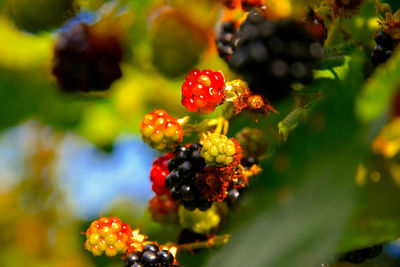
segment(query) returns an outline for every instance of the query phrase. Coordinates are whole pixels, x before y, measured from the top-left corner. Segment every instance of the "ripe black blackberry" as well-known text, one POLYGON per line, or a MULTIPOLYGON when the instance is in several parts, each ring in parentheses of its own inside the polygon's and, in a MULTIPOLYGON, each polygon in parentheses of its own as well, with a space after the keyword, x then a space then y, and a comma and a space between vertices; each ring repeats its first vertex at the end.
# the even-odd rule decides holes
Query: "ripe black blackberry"
POLYGON ((121 70, 119 64, 122 58, 122 47, 117 37, 112 35, 108 36, 97 36, 91 31, 91 27, 84 23, 80 23, 73 26, 68 32, 62 33, 55 47, 55 55, 53 61, 53 73, 56 77, 59 84, 63 90, 67 92, 80 91, 87 92, 93 90, 102 91, 108 89, 113 81, 121 77, 121 70))
POLYGON ((257 158, 252 156, 250 156, 246 158, 242 158, 241 161, 241 165, 247 170, 251 168, 254 164, 259 164, 259 162, 257 158))
POLYGON ((172 201, 173 200, 177 202, 183 204, 186 209, 190 210, 194 210, 197 208, 203 211, 207 210, 212 206, 212 202, 203 197, 197 185, 196 181, 200 177, 200 173, 204 170, 206 164, 203 158, 200 154, 201 145, 197 143, 191 145, 188 147, 180 146, 176 149, 174 158, 171 159, 168 166, 170 173, 166 178, 166 186, 170 189, 172 201))
POLYGON ((382 251, 383 246, 381 245, 378 245, 374 246, 349 252, 345 254, 340 257, 340 261, 344 261, 349 262, 355 264, 359 264, 363 263, 366 259, 371 259, 376 257, 380 255, 382 251))
POLYGON ((394 47, 394 43, 390 35, 384 32, 379 32, 376 37, 375 41, 377 44, 374 49, 371 56, 371 60, 374 65, 377 66, 380 64, 385 63, 393 53, 394 47))
POLYGON ((137 251, 129 255, 125 261, 125 267, 165 267, 178 266, 173 264, 174 262, 174 257, 169 251, 165 250, 160 250, 158 246, 154 244, 147 244, 144 248, 142 252, 137 251))
POLYGON ((250 88, 253 92, 265 95, 271 101, 278 101, 282 99, 290 93, 292 84, 298 82, 305 84, 311 83, 313 77, 312 72, 313 67, 317 61, 321 58, 323 52, 323 48, 316 38, 306 29, 300 24, 288 19, 283 20, 271 21, 264 18, 263 11, 259 8, 255 8, 250 11, 247 18, 235 32, 232 39, 233 51, 231 58, 228 62, 231 68, 243 76, 248 83, 250 88))
POLYGON ((218 50, 220 57, 225 58, 223 59, 229 60, 233 52, 232 41, 231 43, 234 32, 234 22, 228 21, 222 23, 220 32, 219 33, 216 39, 216 42, 218 50))

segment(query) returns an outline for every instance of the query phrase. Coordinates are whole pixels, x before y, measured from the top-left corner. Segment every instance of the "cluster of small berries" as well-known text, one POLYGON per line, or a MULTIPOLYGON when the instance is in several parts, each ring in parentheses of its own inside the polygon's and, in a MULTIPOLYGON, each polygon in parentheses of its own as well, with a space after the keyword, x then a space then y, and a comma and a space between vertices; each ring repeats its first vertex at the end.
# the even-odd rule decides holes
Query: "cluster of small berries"
POLYGON ((236 153, 236 147, 235 142, 233 138, 229 139, 226 135, 222 135, 217 133, 209 133, 202 141, 202 146, 200 154, 205 160, 206 164, 210 166, 221 167, 228 165, 233 162, 233 157, 236 153))
POLYGON ((127 258, 125 262, 125 267, 166 267, 179 266, 174 264, 174 257, 171 252, 166 249, 160 249, 156 244, 150 243, 146 244, 142 251, 136 251, 130 254, 127 258))
POLYGON ((306 85, 312 81, 312 71, 315 64, 322 57, 323 49, 319 42, 302 24, 288 19, 273 21, 268 20, 264 16, 263 8, 254 8, 248 14, 246 19, 235 31, 231 38, 230 47, 225 41, 222 52, 232 50, 231 57, 225 57, 232 69, 243 76, 248 83, 251 91, 265 95, 269 101, 279 101, 291 92, 291 84, 300 82, 306 85))
POLYGON ((134 242, 133 237, 132 231, 129 225, 122 223, 120 219, 115 217, 101 217, 101 218, 92 222, 89 228, 86 233, 86 237, 85 248, 96 256, 100 256, 104 254, 108 256, 114 256, 118 254, 125 254, 129 248, 131 243, 134 242))
POLYGON ((340 257, 340 261, 344 261, 349 262, 355 264, 359 264, 363 263, 366 259, 371 259, 375 258, 381 254, 382 250, 382 245, 377 245, 375 246, 374 246, 349 252, 345 254, 340 257))
POLYGON ((378 33, 375 39, 376 45, 372 53, 371 58, 372 63, 376 66, 380 64, 385 63, 390 57, 393 53, 394 47, 394 43, 390 35, 382 31, 378 33))
POLYGON ((223 75, 219 72, 214 72, 210 70, 206 70, 200 71, 196 69, 190 72, 186 75, 186 79, 182 86, 182 97, 181 101, 188 111, 193 112, 197 112, 202 114, 206 114, 210 113, 214 111, 216 107, 222 103, 224 98, 224 86, 225 84, 223 75))
POLYGON ((59 40, 56 44, 52 70, 59 84, 64 91, 69 92, 81 91, 86 92, 94 90, 101 91, 108 89, 113 81, 121 77, 121 71, 120 64, 123 52, 120 40, 112 35, 106 37, 103 33, 100 37, 97 32, 93 30, 93 25, 88 25, 85 23, 78 23, 71 27, 69 31, 61 33, 59 40))
POLYGON ((197 185, 197 181, 206 164, 200 153, 201 145, 197 143, 186 146, 178 146, 175 151, 175 156, 170 161, 168 166, 170 173, 166 178, 166 186, 170 189, 172 200, 182 204, 189 210, 193 210, 197 208, 203 211, 207 210, 212 206, 212 202, 202 197, 200 190, 197 185))
POLYGON ((160 151, 163 151, 172 149, 174 145, 182 141, 183 135, 183 130, 177 119, 173 117, 163 110, 156 110, 153 112, 148 114, 144 117, 142 122, 140 126, 141 131, 143 140, 150 146, 160 151))

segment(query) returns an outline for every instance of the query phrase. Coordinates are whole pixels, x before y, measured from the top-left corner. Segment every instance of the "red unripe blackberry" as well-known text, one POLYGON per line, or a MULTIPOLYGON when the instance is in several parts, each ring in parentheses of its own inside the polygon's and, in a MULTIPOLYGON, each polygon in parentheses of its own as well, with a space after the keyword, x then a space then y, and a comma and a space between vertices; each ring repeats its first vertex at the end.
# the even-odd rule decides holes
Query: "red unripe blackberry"
POLYGON ((149 202, 148 209, 151 215, 153 221, 155 221, 161 223, 169 222, 173 222, 177 220, 177 215, 178 205, 173 201, 169 195, 169 191, 168 190, 168 195, 160 196, 156 196, 152 198, 149 202))
POLYGON ((122 60, 122 48, 120 39, 113 35, 107 36, 99 36, 99 32, 93 30, 94 25, 89 26, 83 22, 75 25, 67 32, 61 34, 59 39, 56 44, 52 70, 61 88, 67 92, 81 91, 85 92, 94 91, 103 91, 108 89, 113 82, 121 77, 120 61, 122 60))
POLYGON ((188 73, 184 82, 181 87, 182 95, 181 103, 185 106, 187 110, 191 112, 195 112, 203 114, 207 114, 213 112, 217 106, 223 102, 224 96, 224 86, 225 84, 223 75, 219 72, 214 72, 210 70, 206 70, 200 71, 196 69, 188 73))
POLYGON ((167 187, 166 189, 165 183, 165 179, 166 177, 169 173, 168 167, 168 163, 171 158, 173 158, 174 154, 172 153, 168 153, 156 159, 153 163, 152 168, 150 174, 150 179, 152 183, 152 188, 153 192, 157 195, 164 195, 169 194, 169 191, 167 187))

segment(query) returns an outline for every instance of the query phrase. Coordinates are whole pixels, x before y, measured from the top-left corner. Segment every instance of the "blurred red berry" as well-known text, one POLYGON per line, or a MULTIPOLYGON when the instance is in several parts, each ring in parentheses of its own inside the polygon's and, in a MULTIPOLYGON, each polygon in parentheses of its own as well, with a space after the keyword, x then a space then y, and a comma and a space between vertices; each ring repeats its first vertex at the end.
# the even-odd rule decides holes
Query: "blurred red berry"
POLYGON ((168 163, 171 158, 173 158, 174 154, 175 153, 168 153, 156 159, 153 163, 152 168, 150 174, 150 179, 152 183, 152 189, 156 195, 164 195, 169 194, 169 189, 166 188, 165 181, 166 176, 170 173, 168 169, 168 163))

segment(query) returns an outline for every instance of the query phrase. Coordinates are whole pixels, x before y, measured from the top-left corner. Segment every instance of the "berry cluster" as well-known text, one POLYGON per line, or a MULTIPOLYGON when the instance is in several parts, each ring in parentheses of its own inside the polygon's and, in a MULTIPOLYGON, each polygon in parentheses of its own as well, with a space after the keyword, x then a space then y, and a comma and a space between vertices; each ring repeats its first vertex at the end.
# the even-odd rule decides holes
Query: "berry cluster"
POLYGON ((152 189, 155 194, 159 196, 168 194, 169 192, 165 185, 165 179, 166 177, 169 173, 168 167, 168 163, 171 158, 173 158, 174 154, 172 153, 168 153, 156 159, 153 163, 152 168, 150 174, 150 179, 152 183, 152 189))
POLYGON ((170 189, 172 200, 182 204, 189 210, 193 210, 197 208, 203 211, 207 210, 212 206, 212 202, 203 197, 196 183, 200 175, 206 165, 204 160, 200 154, 201 145, 197 143, 187 147, 183 146, 179 146, 176 148, 175 155, 170 161, 168 167, 171 173, 166 178, 166 186, 170 189))
POLYGON ((183 130, 177 119, 173 117, 163 110, 156 110, 153 112, 148 114, 144 117, 140 127, 142 134, 142 138, 147 144, 156 149, 160 151, 163 151, 172 149, 174 145, 182 141, 183 135, 183 130))
POLYGON ((169 251, 165 249, 161 250, 157 245, 150 243, 145 246, 143 250, 132 253, 128 256, 125 262, 125 267, 165 267, 178 266, 174 264, 174 256, 169 251))
POLYGON ((113 81, 121 77, 120 61, 122 60, 122 47, 119 39, 114 36, 98 36, 99 34, 93 30, 93 26, 89 26, 83 22, 72 26, 68 32, 62 33, 56 45, 52 71, 62 89, 67 92, 80 91, 87 92, 92 90, 101 91, 108 89, 113 81))
POLYGON ((371 259, 376 257, 380 255, 382 251, 382 245, 378 245, 374 246, 349 252, 343 255, 340 259, 340 261, 345 261, 356 264, 360 264, 364 262, 367 259, 371 259))
POLYGON ((372 63, 376 66, 380 64, 385 63, 390 57, 393 53, 394 45, 394 43, 390 35, 384 32, 379 32, 376 37, 375 41, 377 44, 374 49, 372 53, 371 59, 372 63))
POLYGON ((264 16, 263 10, 259 8, 255 8, 250 11, 246 19, 234 33, 231 44, 233 52, 231 58, 228 62, 230 67, 247 80, 251 91, 266 96, 268 100, 273 101, 281 100, 291 92, 291 84, 299 82, 305 84, 311 83, 313 77, 312 72, 313 67, 317 61, 322 57, 323 49, 321 45, 312 34, 300 24, 288 19, 283 20, 271 21, 267 20, 264 16))
POLYGON ((100 219, 92 222, 89 228, 86 233, 86 237, 85 248, 96 256, 100 256, 104 254, 104 253, 108 256, 114 256, 118 254, 125 254, 133 240, 132 230, 129 225, 122 223, 120 219, 115 217, 101 217, 100 219))
POLYGON ((211 166, 222 167, 229 164, 233 162, 234 156, 236 153, 236 147, 234 139, 228 139, 227 135, 223 135, 216 133, 209 133, 202 141, 201 156, 204 158, 207 165, 211 166))
POLYGON ((224 98, 224 84, 225 84, 223 75, 219 72, 214 72, 210 70, 206 70, 200 71, 196 69, 190 72, 186 75, 186 79, 182 86, 182 96, 181 103, 185 106, 188 111, 193 112, 197 112, 202 114, 206 114, 210 113, 214 111, 216 107, 222 103, 224 98))

